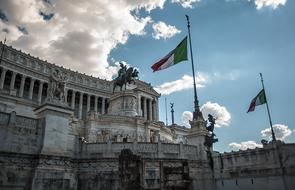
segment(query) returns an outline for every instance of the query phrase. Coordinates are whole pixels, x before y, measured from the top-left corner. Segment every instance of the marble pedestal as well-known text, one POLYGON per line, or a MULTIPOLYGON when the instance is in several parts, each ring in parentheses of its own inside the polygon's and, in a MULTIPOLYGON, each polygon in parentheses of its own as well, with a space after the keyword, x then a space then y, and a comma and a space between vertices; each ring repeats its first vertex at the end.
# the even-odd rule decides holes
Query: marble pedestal
POLYGON ((113 115, 128 116, 134 116, 138 115, 136 110, 137 106, 137 98, 133 91, 131 90, 124 90, 126 91, 116 92, 111 96, 111 97, 109 101, 109 113, 113 115))
POLYGON ((67 141, 69 130, 69 120, 71 115, 73 114, 73 110, 67 107, 49 103, 46 103, 39 107, 34 110, 36 115, 41 119, 42 124, 41 124, 44 129, 43 140, 43 145, 41 150, 41 154, 60 155, 67 155, 67 141))

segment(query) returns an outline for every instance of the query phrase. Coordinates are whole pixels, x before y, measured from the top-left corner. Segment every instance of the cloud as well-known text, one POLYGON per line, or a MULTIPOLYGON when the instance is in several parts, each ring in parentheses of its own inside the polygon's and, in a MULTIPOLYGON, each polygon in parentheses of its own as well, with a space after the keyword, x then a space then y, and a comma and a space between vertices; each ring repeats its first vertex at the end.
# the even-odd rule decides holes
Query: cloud
POLYGON ((167 39, 172 37, 177 34, 181 32, 182 31, 178 30, 175 26, 168 25, 161 21, 159 21, 159 22, 152 25, 153 31, 152 35, 153 37, 154 38, 160 40, 158 39, 164 38, 162 39, 167 39))
MULTIPOLYGON (((215 127, 218 127, 227 126, 230 124, 231 116, 230 114, 224 106, 221 106, 217 103, 212 103, 209 101, 208 101, 200 108, 202 112, 204 117, 206 118, 208 114, 214 115, 213 116, 218 119, 216 119, 216 123, 215 127)), ((193 116, 192 112, 188 111, 184 111, 182 114, 182 121, 185 126, 190 127, 189 121, 192 120, 193 116)))
MULTIPOLYGON (((279 140, 286 140, 284 139, 292 134, 292 130, 289 129, 288 126, 281 124, 275 124, 274 126, 273 124, 273 128, 276 138, 279 140)), ((271 128, 267 128, 261 131, 262 138, 263 137, 265 137, 269 139, 270 140, 272 139, 271 130, 271 128)))
POLYGON ((188 111, 184 111, 182 114, 182 119, 183 125, 184 123, 186 127, 190 128, 191 127, 189 121, 191 121, 193 117, 193 116, 192 112, 188 111))
MULTIPOLYGON (((258 10, 266 7, 269 7, 273 9, 277 9, 280 6, 284 6, 286 4, 287 0, 248 0, 248 2, 254 2, 256 6, 256 10, 257 8, 258 10)), ((227 0, 229 2, 236 1, 238 0, 227 0)))
MULTIPOLYGON (((275 135, 278 140, 284 140, 284 139, 292 134, 292 132, 295 132, 295 130, 293 130, 293 131, 288 128, 288 126, 280 124, 276 124, 274 125, 273 126, 275 135)), ((246 150, 247 148, 252 149, 256 147, 260 147, 259 148, 263 147, 263 145, 259 144, 254 141, 243 141, 245 142, 238 143, 234 142, 229 144, 229 146, 231 149, 238 150, 246 150)), ((271 129, 269 128, 267 128, 261 131, 261 133, 262 137, 266 137, 269 139, 267 140, 272 140, 271 129)))
POLYGON ((208 114, 209 114, 213 115, 216 119, 216 127, 228 126, 230 123, 231 119, 231 115, 226 108, 227 107, 222 106, 217 103, 212 103, 209 101, 208 101, 200 108, 202 112, 204 117, 206 118, 208 114))
POLYGON ((238 143, 234 142, 229 144, 229 147, 234 150, 242 150, 251 149, 255 149, 256 147, 261 148, 264 146, 260 144, 259 144, 254 141, 243 141, 245 142, 238 143))
MULTIPOLYGON (((156 87, 155 86, 155 90, 163 95, 168 95, 175 92, 186 90, 193 88, 193 77, 188 75, 184 75, 182 78, 174 81, 168 82, 163 83, 163 84, 156 87)), ((205 85, 207 82, 207 77, 206 75, 202 73, 198 73, 197 75, 196 82, 196 87, 199 88, 205 87, 205 85)))
MULTIPOLYGON (((88 0, 86 3, 79 0, 66 1, 34 0, 21 0, 17 1, 5 0, 0 0, 1 11, 0 16, 2 20, 7 20, 7 22, 0 22, 0 28, 8 29, 7 42, 17 48, 55 64, 62 65, 73 70, 107 79, 111 79, 117 70, 117 66, 109 64, 108 60, 110 52, 120 44, 125 44, 131 35, 144 35, 146 25, 152 22, 150 16, 138 16, 135 11, 142 10, 150 11, 157 8, 163 8, 165 0, 154 0, 132 1, 127 0, 115 1, 104 1, 88 0), (24 27, 29 34, 26 35, 16 27, 19 26, 24 27)), ((5 33, 1 31, 0 38, 4 39, 5 33)))
POLYGON ((215 81, 226 80, 233 81, 239 79, 241 76, 241 71, 237 70, 232 70, 227 72, 222 72, 216 71, 218 72, 213 72, 211 78, 215 80, 215 81))
POLYGON ((264 7, 270 7, 274 9, 278 8, 278 6, 282 5, 286 5, 284 4, 288 1, 286 0, 256 0, 254 1, 257 9, 260 9, 264 7))
POLYGON ((181 5, 182 7, 187 8, 193 8, 193 4, 202 1, 200 0, 172 0, 172 3, 177 3, 181 5))

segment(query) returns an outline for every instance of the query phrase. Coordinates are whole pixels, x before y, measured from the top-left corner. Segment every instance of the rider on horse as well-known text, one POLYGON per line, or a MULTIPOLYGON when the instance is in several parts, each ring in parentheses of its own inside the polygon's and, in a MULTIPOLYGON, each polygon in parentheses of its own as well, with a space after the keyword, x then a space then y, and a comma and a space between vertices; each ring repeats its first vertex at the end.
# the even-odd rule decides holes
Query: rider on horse
POLYGON ((122 80, 123 78, 121 77, 126 76, 127 66, 125 65, 121 62, 120 63, 120 67, 121 67, 118 72, 118 78, 122 80))
POLYGON ((126 65, 124 65, 121 61, 120 66, 121 67, 118 72, 118 77, 114 79, 113 88, 113 93, 116 87, 116 86, 120 86, 121 91, 122 90, 122 86, 125 85, 127 84, 125 83, 129 83, 129 84, 133 81, 135 85, 135 83, 134 79, 138 77, 138 73, 139 73, 136 68, 130 67, 129 66, 128 70, 126 65))

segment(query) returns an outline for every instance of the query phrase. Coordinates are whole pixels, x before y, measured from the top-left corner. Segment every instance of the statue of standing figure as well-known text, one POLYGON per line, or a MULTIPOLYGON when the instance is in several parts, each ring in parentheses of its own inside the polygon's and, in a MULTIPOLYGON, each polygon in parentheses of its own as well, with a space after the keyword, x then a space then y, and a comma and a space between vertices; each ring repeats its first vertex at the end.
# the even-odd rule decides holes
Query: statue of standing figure
POLYGON ((49 84, 47 93, 48 95, 48 100, 51 101, 56 101, 63 103, 65 102, 65 87, 66 85, 67 77, 60 72, 60 70, 56 69, 54 69, 49 79, 49 84))
POLYGON ((121 61, 120 63, 120 67, 121 67, 118 72, 118 79, 119 77, 122 81, 123 77, 124 76, 126 75, 127 68, 126 64, 125 66, 121 61))
POLYGON ((212 144, 218 142, 218 139, 217 138, 213 138, 216 136, 214 132, 214 128, 216 123, 215 124, 216 119, 217 118, 215 118, 210 114, 208 114, 208 118, 209 126, 206 127, 206 128, 209 132, 209 133, 205 138, 205 146, 212 147, 212 144))

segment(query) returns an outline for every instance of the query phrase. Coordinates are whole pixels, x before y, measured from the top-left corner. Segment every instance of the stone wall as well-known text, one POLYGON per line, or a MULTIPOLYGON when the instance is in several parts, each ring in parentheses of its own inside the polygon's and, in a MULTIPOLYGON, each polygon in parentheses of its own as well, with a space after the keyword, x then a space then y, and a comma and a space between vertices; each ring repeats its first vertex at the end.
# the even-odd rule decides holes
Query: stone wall
POLYGON ((284 144, 279 141, 275 143, 270 143, 262 148, 258 148, 251 150, 250 149, 242 151, 227 153, 217 153, 213 154, 214 164, 214 175, 217 187, 218 190, 227 189, 240 189, 238 190, 249 189, 257 190, 264 189, 293 189, 295 182, 295 144, 284 144))
POLYGON ((4 151, 31 154, 37 154, 40 150, 43 130, 41 124, 41 119, 40 121, 36 119, 17 115, 15 112, 8 113, 0 112, 0 151, 4 151))

